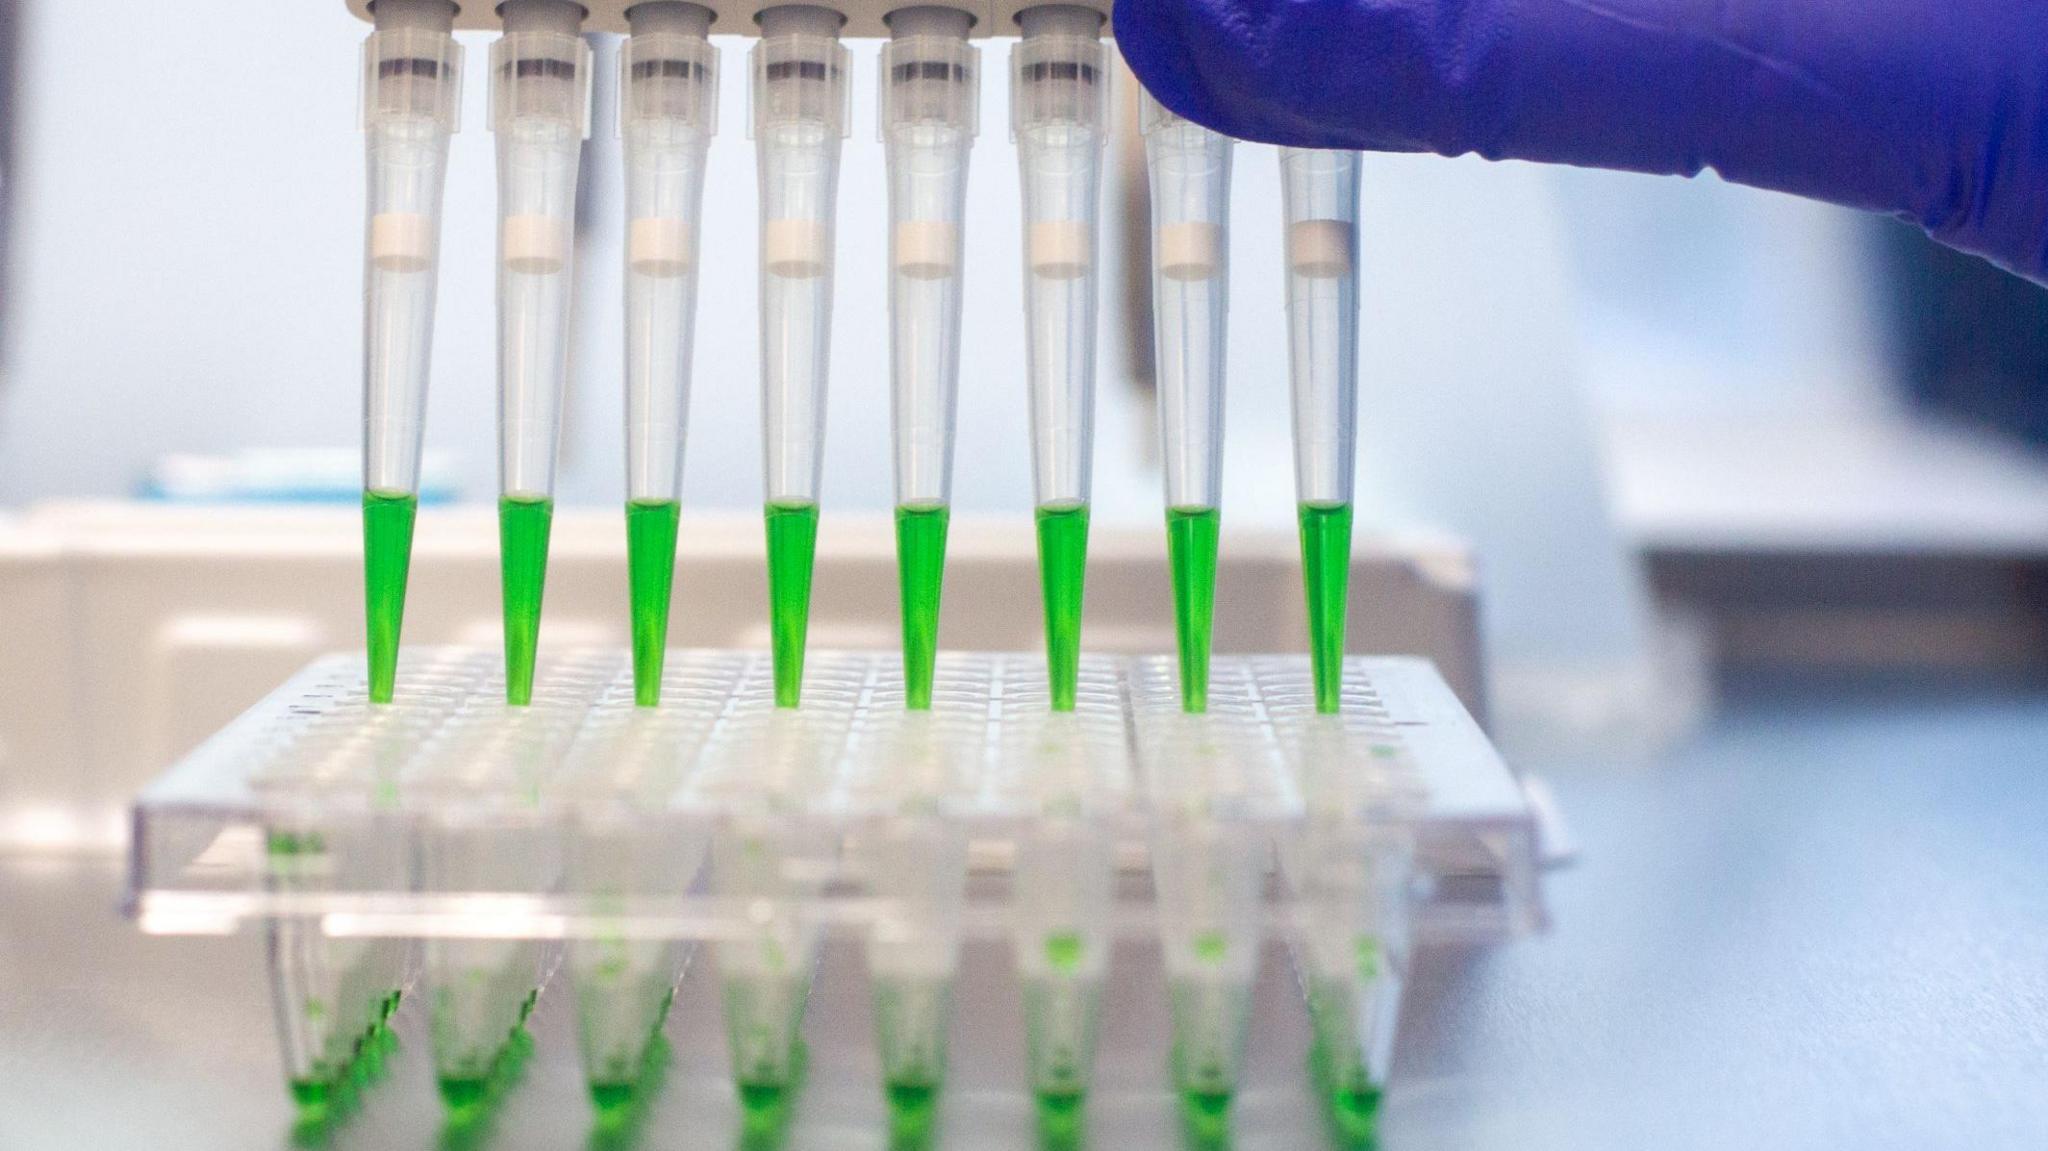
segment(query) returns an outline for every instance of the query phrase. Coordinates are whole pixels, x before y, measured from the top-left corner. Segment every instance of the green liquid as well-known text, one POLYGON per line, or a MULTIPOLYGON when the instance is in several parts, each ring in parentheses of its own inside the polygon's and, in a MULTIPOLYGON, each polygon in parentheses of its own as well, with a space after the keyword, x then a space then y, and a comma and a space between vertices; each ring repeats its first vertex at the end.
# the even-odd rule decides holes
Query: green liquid
POLYGON ((815 502, 768 503, 765 511, 773 661, 777 707, 792 708, 799 706, 808 623, 818 515, 815 502))
POLYGON ((369 695, 372 702, 389 703, 393 695, 418 497, 408 492, 365 490, 363 500, 364 565, 369 695))
POLYGON ((1349 1151, 1369 1151, 1377 1146, 1377 1131, 1381 1094, 1376 1089, 1337 1090, 1330 1095, 1328 1113, 1332 1138, 1336 1145, 1349 1151))
POLYGON ((939 1090, 937 1084, 921 1083, 889 1083, 886 1092, 890 1113, 890 1146, 897 1151, 908 1151, 929 1146, 936 1133, 936 1119, 939 1090))
POLYGON ((778 1083, 741 1083, 738 1088, 742 1111, 741 1135, 739 1145, 741 1151, 774 1151, 783 1145, 793 1111, 796 1088, 778 1083))
POLYGON ((1090 510, 1086 502, 1041 505, 1035 512, 1051 706, 1053 711, 1071 711, 1075 708, 1090 510))
POLYGON ((592 1102, 599 1115, 599 1122, 606 1122, 622 1116, 633 1108, 637 1095, 637 1085, 630 1081, 611 1081, 607 1082, 593 1082, 589 1084, 589 1091, 592 1102))
POLYGON ((335 1095, 333 1086, 329 1081, 321 1079, 294 1079, 289 1083, 290 1093, 297 1108, 305 1116, 325 1115, 335 1095))
POLYGON ((1221 1149, 1230 1146, 1230 1112, 1232 1096, 1228 1091, 1191 1091, 1182 1091, 1181 1099, 1183 1124, 1190 1143, 1201 1149, 1221 1149))
POLYGON ((674 573, 675 555, 680 510, 678 501, 634 500, 626 505, 630 602, 636 706, 653 707, 659 704, 674 573))
POLYGON ((945 504, 900 505, 895 511, 903 644, 903 667, 906 707, 916 710, 930 709, 936 655, 949 510, 945 504))
POLYGON ((1085 1127, 1085 1093, 1078 1091, 1041 1091, 1036 1094, 1039 1146, 1045 1151, 1078 1151, 1083 1146, 1085 1127))
POLYGON ((482 1106, 489 1098, 491 1087, 488 1077, 456 1076, 443 1076, 438 1079, 438 1087, 445 1106, 451 1111, 459 1113, 469 1113, 482 1106))
POLYGON ((552 499, 504 497, 499 502, 501 567, 507 702, 517 707, 530 704, 543 596, 553 505, 552 499))
POLYGON ((1172 578, 1183 709, 1191 713, 1206 712, 1220 515, 1217 508, 1179 507, 1167 511, 1169 556, 1172 578))
POLYGON ((1045 955, 1048 965, 1058 972, 1070 973, 1078 969, 1085 952, 1085 944, 1081 936, 1074 932, 1057 932, 1046 936, 1044 943, 1045 955))
POLYGON ((1346 628, 1353 514, 1351 505, 1305 503, 1299 506, 1299 529, 1311 659, 1318 713, 1335 714, 1340 708, 1346 628))

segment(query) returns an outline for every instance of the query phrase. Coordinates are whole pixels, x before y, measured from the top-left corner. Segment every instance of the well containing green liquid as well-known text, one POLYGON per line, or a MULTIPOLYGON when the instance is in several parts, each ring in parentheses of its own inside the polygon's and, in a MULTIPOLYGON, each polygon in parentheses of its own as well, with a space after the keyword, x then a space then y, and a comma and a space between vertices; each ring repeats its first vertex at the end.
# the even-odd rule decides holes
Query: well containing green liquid
POLYGON ((1230 1117, 1232 1094, 1226 1090, 1184 1090, 1181 1094, 1181 1111, 1184 1131, 1191 1145, 1204 1151, 1219 1151, 1231 1145, 1230 1117))
POLYGON ((674 500, 633 500, 626 507, 632 647, 636 705, 654 707, 659 703, 670 611, 680 507, 674 500))
POLYGON ((364 567, 369 696, 372 702, 389 703, 393 696, 418 498, 411 492, 366 490, 363 496, 364 567))
POLYGON ((945 504, 909 504, 896 508, 896 527, 906 707, 917 710, 930 709, 935 666, 949 511, 945 504))
POLYGON ((1036 1107, 1038 1142, 1043 1151, 1078 1151, 1084 1145, 1085 1123, 1085 1093, 1081 1091, 1038 1091, 1036 1095, 1036 1107))
POLYGON ((1090 510, 1085 502, 1041 505, 1035 512, 1051 708, 1056 711, 1071 711, 1075 708, 1090 510))
POLYGON ((1220 511, 1212 507, 1174 507, 1166 513, 1183 707, 1189 713, 1206 712, 1208 688, 1220 511))
POLYGON ((1353 512, 1349 503, 1303 503, 1298 510, 1300 539, 1310 653, 1318 712, 1335 713, 1340 709, 1350 567, 1353 512))
POLYGON ((507 702, 516 706, 530 705, 554 501, 548 498, 506 496, 499 503, 502 596, 507 702))
POLYGON ((769 503, 765 509, 772 646, 777 707, 793 708, 799 706, 806 644, 818 516, 817 504, 810 502, 769 503))
POLYGON ((931 1146, 937 1133, 938 1084, 924 1082, 893 1082, 885 1086, 890 1115, 890 1146, 893 1151, 913 1151, 931 1146))

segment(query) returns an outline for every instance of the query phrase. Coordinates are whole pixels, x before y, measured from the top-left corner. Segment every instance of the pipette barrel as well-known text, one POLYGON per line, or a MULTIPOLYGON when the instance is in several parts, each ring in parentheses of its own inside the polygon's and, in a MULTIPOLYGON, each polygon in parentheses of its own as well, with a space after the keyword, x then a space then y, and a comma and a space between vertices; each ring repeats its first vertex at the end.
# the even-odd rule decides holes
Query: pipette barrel
POLYGON ((1354 152, 1282 148, 1279 157, 1284 204, 1290 363, 1298 501, 1309 504, 1348 504, 1353 496, 1356 417, 1357 285, 1356 250, 1360 155, 1354 152))
POLYGON ((627 488, 630 501, 672 501, 679 497, 686 427, 705 160, 717 118, 717 51, 706 39, 712 13, 697 5, 675 2, 637 4, 628 15, 633 31, 621 50, 620 128, 624 149, 627 219, 625 275, 626 340, 627 488))
POLYGON ((368 204, 365 267, 364 372, 364 488, 387 495, 417 494, 433 324, 443 192, 449 141, 458 124, 462 51, 449 32, 455 8, 444 0, 390 0, 377 6, 375 29, 364 44, 362 121, 367 144, 368 204))
POLYGON ((552 498, 562 402, 567 381, 575 203, 581 144, 588 133, 590 51, 579 35, 582 8, 565 0, 509 0, 501 7, 505 33, 492 48, 492 125, 497 143, 499 206, 498 274, 500 467, 500 494, 519 501, 552 498))
POLYGON ((1066 4, 1028 8, 1018 15, 1023 38, 1012 50, 1012 132, 1018 155, 1024 218, 1024 257, 1028 368, 1035 500, 1039 507, 1085 505, 1090 495, 1097 297, 1096 230, 1102 148, 1106 135, 1107 52, 1099 39, 1102 16, 1093 10, 1066 4))
POLYGON ((828 371, 836 193, 840 150, 849 117, 846 50, 836 40, 841 16, 821 7, 790 5, 766 9, 759 16, 763 37, 752 51, 752 134, 756 142, 761 202, 761 326, 765 485, 770 505, 814 504, 818 496, 828 371))
POLYGON ((1168 111, 1147 95, 1143 103, 1143 128, 1147 146, 1151 191, 1155 344, 1167 505, 1173 509, 1216 508, 1220 502, 1227 298, 1228 210, 1232 140, 1168 111))
POLYGON ((969 156, 978 125, 979 53, 966 42, 973 17, 954 8, 912 7, 889 14, 892 40, 883 46, 880 63, 879 132, 886 147, 891 215, 890 294, 896 502, 900 505, 928 506, 948 502, 958 375, 964 204, 969 156))

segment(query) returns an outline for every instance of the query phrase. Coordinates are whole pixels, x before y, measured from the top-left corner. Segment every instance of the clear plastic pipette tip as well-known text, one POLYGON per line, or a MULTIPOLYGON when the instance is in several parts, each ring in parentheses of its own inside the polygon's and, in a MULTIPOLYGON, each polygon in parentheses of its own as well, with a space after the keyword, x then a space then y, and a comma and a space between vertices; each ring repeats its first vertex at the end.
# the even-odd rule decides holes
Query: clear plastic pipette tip
POLYGON ((1227 260, 1231 140, 1166 110, 1147 94, 1141 106, 1151 184, 1154 334, 1169 543, 1184 708, 1192 713, 1206 710, 1221 481, 1228 264, 1227 260))
POLYGON ((969 157, 978 125, 979 53, 966 42, 972 16, 952 8, 914 7, 895 10, 886 17, 893 37, 881 50, 879 131, 886 149, 891 220, 890 253, 891 379, 900 601, 906 707, 922 710, 931 706, 950 495, 959 359, 964 201, 969 157))
POLYGON ((1028 376, 1038 548, 1051 707, 1063 711, 1075 707, 1089 521, 1097 300, 1096 224, 1103 144, 1106 137, 1108 73, 1106 49, 1099 40, 1103 17, 1093 10, 1068 4, 1026 8, 1018 17, 1022 38, 1012 51, 1011 88, 1012 135, 1017 148, 1024 220, 1028 376))
POLYGON ((1279 154, 1285 215, 1284 256, 1286 268, 1291 394, 1300 539, 1311 659, 1318 711, 1337 712, 1342 693, 1342 669, 1348 602, 1356 427, 1357 269, 1357 211, 1361 156, 1354 152, 1282 148, 1279 154))
POLYGON ((433 324, 443 192, 449 141, 459 117, 462 52, 450 33, 454 8, 443 0, 391 0, 377 7, 375 30, 363 45, 362 120, 367 144, 368 208, 365 249, 363 528, 368 685, 372 701, 387 704, 393 697, 417 501, 433 324))
POLYGON ((712 13, 697 5, 662 0, 635 5, 628 13, 632 33, 620 49, 620 114, 628 220, 625 271, 626 352, 625 365, 628 566, 636 702, 645 707, 659 704, 673 583, 690 379, 703 180, 709 143, 716 129, 717 52, 706 39, 712 13))
POLYGON ((509 0, 499 7, 506 32, 492 47, 492 127, 497 143, 499 210, 498 269, 498 339, 501 569, 508 703, 530 703, 550 534, 561 412, 568 372, 576 188, 581 145, 589 130, 590 51, 579 32, 584 9, 568 0, 509 0))
POLYGON ((828 368, 836 190, 840 148, 848 120, 848 56, 836 37, 843 18, 828 9, 803 4, 765 8, 758 17, 763 37, 753 49, 750 130, 756 144, 760 194, 762 399, 764 476, 772 640, 778 706, 796 707, 800 699, 816 530, 828 368))

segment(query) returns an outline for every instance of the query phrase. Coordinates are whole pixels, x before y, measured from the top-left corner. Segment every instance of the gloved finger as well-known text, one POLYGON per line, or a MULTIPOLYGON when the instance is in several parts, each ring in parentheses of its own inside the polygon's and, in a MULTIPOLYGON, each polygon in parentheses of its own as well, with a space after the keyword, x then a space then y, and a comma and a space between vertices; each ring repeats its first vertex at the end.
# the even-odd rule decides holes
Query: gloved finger
POLYGON ((2048 3, 2036 0, 1383 0, 1116 0, 1117 43, 1137 75, 1162 103, 1191 118, 1241 138, 1304 146, 1438 152, 1683 175, 1711 168, 1733 181, 1904 216, 1948 242, 2038 279, 2048 277, 2048 3))

